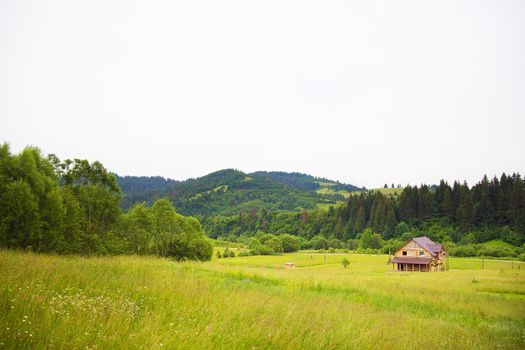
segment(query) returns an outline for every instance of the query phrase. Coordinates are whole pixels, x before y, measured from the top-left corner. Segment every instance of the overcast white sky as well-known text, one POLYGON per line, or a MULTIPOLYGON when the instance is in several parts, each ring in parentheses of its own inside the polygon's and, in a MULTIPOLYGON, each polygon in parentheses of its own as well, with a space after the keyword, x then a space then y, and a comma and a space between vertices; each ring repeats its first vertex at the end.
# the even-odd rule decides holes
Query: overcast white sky
POLYGON ((9 142, 16 153, 27 145, 37 145, 46 153, 55 153, 61 158, 82 158, 101 161, 109 170, 125 175, 159 175, 176 179, 201 176, 222 168, 236 168, 244 171, 267 170, 298 171, 371 188, 387 183, 436 183, 441 179, 465 179, 473 184, 486 173, 490 176, 504 172, 525 171, 525 1, 418 1, 101 1, 50 1, 0 0, 0 142, 9 142))

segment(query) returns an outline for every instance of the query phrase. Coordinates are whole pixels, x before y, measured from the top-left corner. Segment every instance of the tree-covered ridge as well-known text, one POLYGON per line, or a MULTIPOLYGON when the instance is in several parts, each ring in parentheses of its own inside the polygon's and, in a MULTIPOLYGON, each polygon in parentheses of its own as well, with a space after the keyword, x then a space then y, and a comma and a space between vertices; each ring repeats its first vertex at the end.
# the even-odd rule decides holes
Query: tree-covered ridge
MULTIPOLYGON (((383 241, 404 239, 418 235, 426 235, 440 242, 449 242, 463 245, 487 242, 491 240, 502 240, 518 247, 525 243, 525 183, 518 173, 510 176, 503 174, 500 179, 496 178, 489 181, 486 177, 470 189, 465 183, 455 182, 451 187, 446 181, 441 181, 440 185, 432 188, 428 186, 407 186, 399 196, 385 195, 379 192, 365 192, 359 195, 351 196, 344 205, 333 207, 328 210, 304 210, 300 212, 277 212, 252 210, 233 216, 220 216, 203 219, 205 228, 213 237, 236 241, 239 237, 250 237, 261 231, 276 234, 293 234, 308 240, 317 237, 345 243, 362 238, 364 232, 376 233, 378 239, 383 241)), ((374 248, 379 248, 383 244, 379 244, 374 248)))
POLYGON ((212 244, 206 236, 199 221, 195 218, 185 217, 177 213, 169 200, 163 199, 157 201, 150 207, 140 203, 127 213, 123 213, 119 206, 121 190, 114 175, 108 172, 101 163, 78 159, 61 161, 55 155, 43 156, 38 148, 28 146, 19 154, 11 154, 8 144, 0 145, 0 247, 13 248, 20 248, 41 252, 73 253, 82 254, 122 254, 126 253, 151 254, 174 257, 178 259, 194 259, 205 260, 211 258, 212 244))
POLYGON ((276 182, 270 179, 254 175, 248 175, 242 172, 234 170, 223 170, 198 179, 187 180, 183 186, 173 188, 172 198, 177 208, 183 213, 190 215, 198 215, 207 216, 217 214, 234 214, 254 208, 272 210, 299 210, 303 208, 314 208, 318 202, 326 200, 320 196, 296 189, 290 186, 276 182))
POLYGON ((338 195, 326 195, 300 189, 291 185, 276 180, 268 176, 262 176, 256 173, 249 174, 233 169, 225 169, 201 177, 170 184, 164 188, 156 188, 146 192, 124 193, 122 204, 124 208, 128 208, 135 203, 144 201, 150 203, 157 199, 165 196, 171 199, 179 212, 186 215, 210 216, 219 215, 231 215, 248 210, 255 209, 299 211, 304 208, 313 209, 320 203, 333 204, 345 198, 338 195))
POLYGON ((314 192, 322 188, 322 184, 328 185, 334 190, 344 190, 349 192, 365 190, 356 186, 342 183, 324 178, 320 178, 305 174, 296 172, 291 173, 278 171, 257 171, 252 174, 255 175, 269 178, 275 181, 292 186, 293 187, 301 190, 314 192))
POLYGON ((179 181, 159 176, 119 176, 116 174, 114 174, 116 178, 119 185, 124 193, 132 194, 165 189, 170 187, 176 185, 179 181))
POLYGON ((174 186, 179 182, 175 180, 158 176, 154 176, 150 177, 146 176, 119 176, 115 174, 118 183, 122 190, 123 194, 121 205, 122 208, 127 209, 131 208, 136 203, 146 202, 152 204, 157 200, 167 196, 170 188, 174 186))

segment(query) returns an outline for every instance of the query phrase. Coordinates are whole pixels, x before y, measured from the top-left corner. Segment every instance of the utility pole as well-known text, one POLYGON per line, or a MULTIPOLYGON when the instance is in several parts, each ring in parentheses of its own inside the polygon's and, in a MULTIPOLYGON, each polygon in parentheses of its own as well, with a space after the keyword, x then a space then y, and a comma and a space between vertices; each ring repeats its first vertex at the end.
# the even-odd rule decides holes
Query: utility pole
POLYGON ((482 270, 484 270, 484 252, 482 255, 482 270))

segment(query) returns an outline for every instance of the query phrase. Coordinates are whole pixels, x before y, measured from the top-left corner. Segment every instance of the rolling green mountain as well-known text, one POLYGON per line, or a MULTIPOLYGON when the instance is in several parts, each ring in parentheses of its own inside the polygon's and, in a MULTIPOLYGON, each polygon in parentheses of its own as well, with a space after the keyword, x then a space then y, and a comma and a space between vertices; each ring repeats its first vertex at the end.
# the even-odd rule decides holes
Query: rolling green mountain
POLYGON ((253 209, 281 210, 294 211, 335 204, 344 200, 346 192, 361 190, 354 186, 298 173, 270 172, 257 172, 249 174, 233 169, 224 169, 202 177, 179 182, 158 177, 116 177, 123 190, 122 206, 126 209, 131 207, 135 203, 143 201, 151 203, 160 198, 167 197, 173 201, 177 210, 184 215, 197 215, 201 216, 220 215, 229 215, 253 209))
POLYGON ((336 191, 343 191, 352 192, 365 190, 353 185, 341 183, 337 181, 333 181, 325 178, 320 178, 305 174, 295 172, 291 173, 276 171, 267 172, 265 171, 259 171, 252 174, 253 175, 262 176, 273 180, 280 183, 289 185, 295 188, 306 191, 314 192, 322 189, 323 188, 330 188, 336 191))

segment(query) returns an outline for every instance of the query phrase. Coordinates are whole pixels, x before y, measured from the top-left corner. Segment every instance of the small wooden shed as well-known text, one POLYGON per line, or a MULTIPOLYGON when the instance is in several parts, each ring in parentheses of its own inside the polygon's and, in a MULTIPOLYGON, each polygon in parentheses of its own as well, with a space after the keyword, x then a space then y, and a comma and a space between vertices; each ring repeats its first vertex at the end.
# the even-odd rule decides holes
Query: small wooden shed
POLYGON ((293 269, 295 268, 295 264, 292 262, 286 262, 285 265, 285 269, 293 269))

